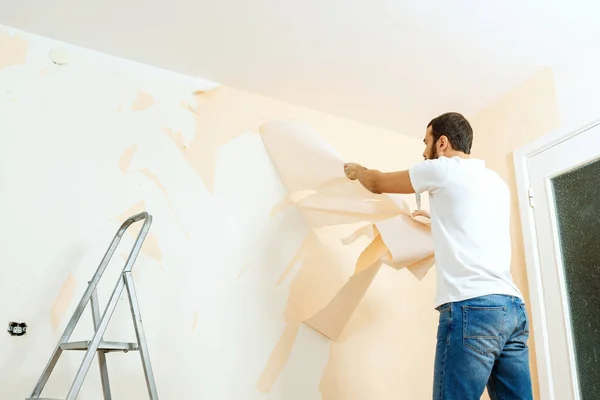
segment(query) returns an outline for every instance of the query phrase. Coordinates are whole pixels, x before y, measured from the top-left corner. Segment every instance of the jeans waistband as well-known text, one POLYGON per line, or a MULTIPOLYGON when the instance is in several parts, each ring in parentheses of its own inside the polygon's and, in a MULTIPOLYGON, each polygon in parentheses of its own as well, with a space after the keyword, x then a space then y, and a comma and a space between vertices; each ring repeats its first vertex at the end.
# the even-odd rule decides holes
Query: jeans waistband
POLYGON ((494 298, 499 297, 518 305, 520 304, 524 304, 523 300, 517 296, 504 294, 491 294, 487 295, 479 296, 459 301, 445 303, 435 308, 438 312, 445 309, 449 306, 453 304, 458 304, 471 302, 481 300, 479 301, 483 301, 489 298, 490 300, 494 298))

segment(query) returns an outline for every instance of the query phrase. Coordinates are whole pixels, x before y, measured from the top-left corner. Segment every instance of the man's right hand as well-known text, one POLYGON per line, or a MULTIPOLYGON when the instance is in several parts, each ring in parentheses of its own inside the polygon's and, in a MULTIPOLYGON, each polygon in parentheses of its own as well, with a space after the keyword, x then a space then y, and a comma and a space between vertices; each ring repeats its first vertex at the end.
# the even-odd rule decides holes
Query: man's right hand
POLYGON ((356 180, 357 178, 357 173, 362 170, 365 170, 366 168, 356 163, 345 163, 344 166, 344 172, 347 177, 351 180, 356 180))

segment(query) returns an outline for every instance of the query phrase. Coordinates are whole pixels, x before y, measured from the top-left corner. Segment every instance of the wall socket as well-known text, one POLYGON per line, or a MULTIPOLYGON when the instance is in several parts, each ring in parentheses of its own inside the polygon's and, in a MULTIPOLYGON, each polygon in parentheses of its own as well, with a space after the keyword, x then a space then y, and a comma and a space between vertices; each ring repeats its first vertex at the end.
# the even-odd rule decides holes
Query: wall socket
POLYGON ((21 336, 25 335, 27 331, 27 327, 26 323, 22 322, 23 323, 13 322, 9 322, 7 332, 12 336, 21 336))

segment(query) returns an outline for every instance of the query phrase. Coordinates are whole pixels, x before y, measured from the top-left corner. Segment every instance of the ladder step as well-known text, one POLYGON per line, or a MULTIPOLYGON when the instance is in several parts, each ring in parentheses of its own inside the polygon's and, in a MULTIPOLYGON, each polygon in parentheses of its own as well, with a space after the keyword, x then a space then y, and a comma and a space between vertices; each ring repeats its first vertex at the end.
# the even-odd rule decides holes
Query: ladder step
MULTIPOLYGON (((125 352, 132 351, 136 351, 140 349, 138 343, 120 342, 115 342, 101 341, 98 347, 98 351, 109 352, 114 352, 121 351, 125 352)), ((80 341, 74 342, 64 343, 60 345, 61 349, 65 350, 86 351, 89 347, 91 341, 80 341)))

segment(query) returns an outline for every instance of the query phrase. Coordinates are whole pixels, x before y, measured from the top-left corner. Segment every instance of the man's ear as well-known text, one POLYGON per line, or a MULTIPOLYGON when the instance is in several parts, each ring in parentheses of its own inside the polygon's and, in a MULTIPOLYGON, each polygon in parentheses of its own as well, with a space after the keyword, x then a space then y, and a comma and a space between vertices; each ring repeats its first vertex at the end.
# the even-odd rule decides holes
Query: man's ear
POLYGON ((442 135, 438 140, 440 148, 438 149, 444 151, 449 149, 450 145, 450 143, 447 137, 448 136, 442 135))

